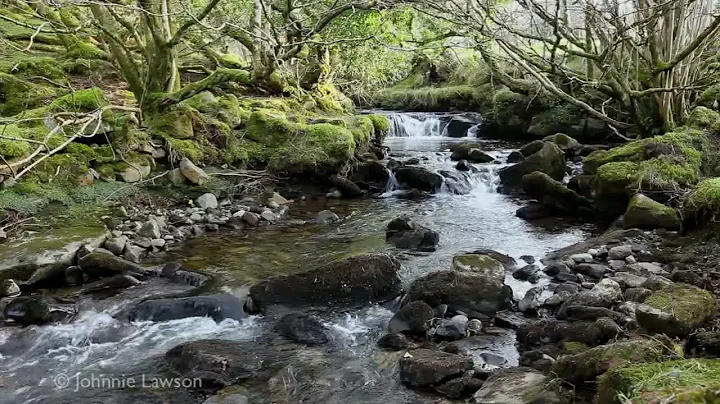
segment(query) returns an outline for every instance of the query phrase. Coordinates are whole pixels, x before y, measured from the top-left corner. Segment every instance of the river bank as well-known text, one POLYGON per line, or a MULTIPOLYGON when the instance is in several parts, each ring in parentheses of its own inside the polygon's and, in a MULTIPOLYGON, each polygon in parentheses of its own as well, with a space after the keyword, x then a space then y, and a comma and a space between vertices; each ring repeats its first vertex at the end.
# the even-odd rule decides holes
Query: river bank
MULTIPOLYGON (((676 284, 694 283, 703 288, 714 280, 707 272, 712 243, 666 231, 617 230, 596 238, 597 229, 580 221, 557 218, 540 222, 523 220, 515 212, 526 204, 526 198, 497 192, 509 156, 522 146, 480 138, 452 138, 416 130, 421 127, 443 128, 435 123, 413 122, 403 115, 405 136, 390 136, 384 144, 392 151, 382 165, 400 164, 382 180, 370 178, 376 198, 338 199, 326 191, 286 204, 281 200, 240 201, 204 210, 205 216, 230 217, 241 210, 271 212, 278 219, 247 231, 223 230, 206 232, 146 257, 143 266, 113 259, 98 250, 81 252, 76 267, 101 279, 84 285, 40 288, 7 303, 16 315, 24 297, 47 303, 49 324, 20 327, 7 323, 2 330, 0 379, 15 392, 7 402, 140 402, 218 402, 217 394, 239 402, 432 402, 473 398, 477 402, 525 402, 517 395, 553 401, 590 402, 596 390, 580 388, 598 375, 585 372, 588 364, 604 366, 579 353, 647 345, 636 325, 648 326, 629 310, 641 304, 639 297, 662 290, 663 277, 676 284), (58 373, 77 377, 200 378, 203 388, 120 388, 68 389, 53 383, 58 373), (469 171, 459 171, 450 150, 467 141, 478 142, 492 161, 468 163, 469 171), (399 228, 412 250, 385 242, 389 222, 406 215, 422 228, 405 221, 399 228), (330 224, 315 221, 324 210, 338 215, 330 224), (582 374, 583 380, 557 375, 560 371, 582 374), (572 380, 576 387, 573 399, 565 382, 572 380), (437 281, 438 272, 454 281, 437 281), (352 275, 361 270, 368 278, 352 275), (438 238, 423 236, 435 231, 438 238), (516 386, 509 392, 502 385, 516 386)), ((647 359, 671 358, 677 353, 652 345, 647 359)), ((190 221, 200 206, 183 208, 182 213, 190 221)))

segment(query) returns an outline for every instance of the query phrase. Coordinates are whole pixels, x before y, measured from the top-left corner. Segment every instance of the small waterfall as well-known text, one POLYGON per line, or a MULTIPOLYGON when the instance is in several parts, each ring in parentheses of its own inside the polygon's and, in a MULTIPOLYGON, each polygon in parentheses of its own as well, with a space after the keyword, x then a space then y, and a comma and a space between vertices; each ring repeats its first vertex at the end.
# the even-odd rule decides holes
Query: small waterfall
POLYGON ((392 113, 387 116, 391 122, 391 137, 416 137, 443 136, 447 125, 439 116, 431 114, 411 113, 392 113))

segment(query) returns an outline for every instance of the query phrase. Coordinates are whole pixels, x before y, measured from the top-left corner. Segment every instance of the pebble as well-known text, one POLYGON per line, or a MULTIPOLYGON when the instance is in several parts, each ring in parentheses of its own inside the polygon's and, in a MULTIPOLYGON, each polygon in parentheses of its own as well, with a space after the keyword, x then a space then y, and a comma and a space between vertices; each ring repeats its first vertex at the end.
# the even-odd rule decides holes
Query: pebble
POLYGON ((635 257, 631 255, 625 258, 626 263, 630 264, 634 264, 638 262, 637 261, 635 257))
POLYGON ((238 210, 232 214, 232 217, 243 217, 245 214, 246 213, 245 210, 238 210))
POLYGON ((203 209, 214 209, 218 207, 218 203, 217 199, 215 195, 211 193, 207 193, 202 195, 196 200, 196 204, 203 209))
POLYGON ((593 261, 593 256, 587 253, 582 253, 578 254, 575 254, 570 256, 570 260, 574 262, 575 263, 592 263, 593 261))

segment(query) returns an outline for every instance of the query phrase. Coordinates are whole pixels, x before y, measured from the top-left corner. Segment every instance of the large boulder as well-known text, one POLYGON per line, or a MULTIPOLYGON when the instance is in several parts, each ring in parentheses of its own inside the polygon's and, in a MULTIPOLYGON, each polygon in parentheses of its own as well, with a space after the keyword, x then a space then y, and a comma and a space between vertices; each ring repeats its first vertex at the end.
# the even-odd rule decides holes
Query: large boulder
POLYGON ((402 383, 415 387, 432 385, 445 380, 453 376, 458 376, 467 370, 472 369, 473 365, 473 359, 457 355, 436 350, 422 349, 418 349, 410 351, 400 359, 400 376, 402 383))
POLYGON ((116 318, 132 321, 153 321, 158 322, 193 317, 210 317, 219 322, 227 318, 238 320, 244 319, 245 315, 242 302, 236 297, 230 294, 215 294, 217 295, 196 296, 177 298, 147 300, 126 309, 117 314, 116 318))
POLYGON ((519 150, 520 154, 524 157, 528 157, 534 154, 543 148, 544 144, 543 140, 535 140, 522 146, 519 150))
POLYGON ((45 296, 31 296, 27 297, 23 296, 12 299, 3 309, 3 317, 23 325, 40 325, 62 320, 64 320, 74 315, 74 310, 70 307, 59 304, 55 299, 45 296))
POLYGON ((594 380, 598 376, 615 366, 631 363, 655 362, 662 360, 667 351, 664 341, 649 339, 635 339, 598 346, 577 354, 560 356, 556 361, 553 367, 553 371, 557 376, 575 384, 594 380))
POLYGON ((676 230, 680 228, 680 220, 676 211, 672 208, 664 205, 642 194, 637 194, 631 198, 627 209, 624 214, 622 220, 624 228, 646 228, 650 229, 657 228, 663 228, 671 230, 676 230))
POLYGON ((351 180, 359 185, 364 186, 368 189, 374 192, 381 192, 385 189, 390 178, 390 173, 388 169, 380 163, 376 161, 366 161, 368 162, 359 163, 354 169, 350 177, 351 180))
POLYGON ((171 370, 185 378, 192 379, 198 378, 203 382, 202 386, 228 386, 255 377, 262 371, 267 359, 250 349, 246 345, 239 342, 224 340, 199 340, 181 344, 169 350, 165 355, 165 359, 171 370))
POLYGON ((310 305, 350 305, 388 300, 400 294, 402 287, 397 272, 400 266, 391 256, 384 254, 368 254, 348 258, 308 271, 269 279, 251 286, 246 307, 251 313, 262 312, 267 306, 282 304, 297 306, 310 305))
POLYGON ((501 369, 494 371, 479 390, 474 394, 472 402, 480 404, 528 404, 533 403, 554 404, 558 404, 562 402, 554 391, 547 388, 547 381, 544 375, 540 371, 525 367, 513 367, 501 369))
POLYGON ((531 155, 521 162, 504 168, 499 171, 500 180, 503 185, 512 187, 520 185, 524 175, 537 171, 545 173, 555 180, 562 180, 565 174, 566 169, 566 165, 563 152, 554 143, 544 142, 543 148, 531 155))
POLYGON ((568 188, 562 183, 555 180, 545 173, 538 171, 522 176, 521 186, 528 195, 557 212, 589 216, 593 216, 595 212, 593 202, 589 199, 568 188))
POLYGON ((652 333, 663 333, 669 336, 685 336, 714 317, 717 311, 715 299, 710 292, 688 284, 678 283, 656 291, 645 300, 644 304, 639 305, 636 309, 636 314, 638 322, 643 328, 652 333))
POLYGON ((400 167, 394 170, 395 177, 399 185, 403 188, 416 189, 422 191, 433 192, 437 192, 441 189, 443 181, 443 176, 420 167, 408 167, 400 167))
POLYGON ((334 187, 339 190, 343 198, 354 198, 363 196, 365 193, 359 186, 350 180, 346 178, 339 175, 334 175, 329 178, 330 184, 334 187))
POLYGON ((401 308, 398 312, 394 314, 389 323, 388 330, 392 334, 399 333, 411 334, 424 337, 430 325, 430 321, 435 317, 435 312, 433 308, 423 301, 413 301, 401 308))
POLYGON ((394 245, 399 248, 426 251, 434 251, 439 241, 439 234, 428 228, 418 224, 408 217, 402 216, 393 220, 387 225, 386 232, 386 241, 394 245))
POLYGON ((504 273, 500 267, 500 271, 494 268, 490 274, 480 274, 469 272, 461 272, 452 270, 434 272, 417 279, 410 286, 408 295, 409 301, 422 300, 434 307, 443 304, 448 305, 448 310, 465 312, 472 317, 477 317, 485 315, 493 315, 498 311, 505 309, 512 296, 512 292, 508 286, 504 285, 504 273))
POLYGON ((462 142, 454 144, 450 147, 451 155, 451 160, 456 161, 465 160, 469 160, 469 155, 471 150, 481 150, 481 146, 479 143, 469 142, 462 142))
POLYGON ((578 154, 582 146, 577 140, 565 134, 561 133, 555 133, 557 134, 546 136, 543 141, 551 142, 555 144, 569 156, 574 156, 578 154))

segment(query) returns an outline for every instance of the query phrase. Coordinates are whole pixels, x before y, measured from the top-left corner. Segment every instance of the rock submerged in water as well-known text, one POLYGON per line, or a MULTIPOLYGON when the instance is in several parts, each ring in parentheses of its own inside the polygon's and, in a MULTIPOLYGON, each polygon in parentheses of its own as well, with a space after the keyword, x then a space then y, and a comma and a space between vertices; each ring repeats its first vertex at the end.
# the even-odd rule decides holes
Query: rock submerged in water
POLYGON ((394 314, 389 323, 388 330, 391 333, 404 333, 424 337, 430 326, 430 322, 435 316, 435 312, 433 308, 423 301, 412 301, 401 308, 398 312, 394 314))
POLYGON ((301 306, 319 305, 324 306, 332 304, 339 305, 351 305, 388 300, 399 295, 402 288, 397 272, 400 266, 398 262, 387 254, 366 254, 345 259, 309 271, 272 278, 253 285, 250 290, 246 308, 251 313, 263 312, 268 306, 282 304, 301 306))
POLYGON ((436 232, 415 222, 408 217, 402 216, 391 221, 386 228, 386 241, 392 244, 399 248, 426 251, 434 251, 439 241, 439 234, 436 232))
POLYGON ((221 386, 227 386, 235 384, 240 381, 255 377, 261 372, 268 359, 249 349, 247 345, 239 342, 224 340, 199 340, 181 344, 169 350, 165 355, 165 359, 171 370, 185 378, 192 379, 198 378, 203 382, 202 387, 221 386))
POLYGON ((3 311, 4 317, 23 325, 40 325, 67 319, 73 316, 75 312, 73 308, 59 304, 55 299, 47 296, 30 296, 28 297, 17 297, 13 299, 5 306, 3 311))
POLYGON ((195 296, 179 298, 146 300, 117 314, 117 318, 133 321, 151 321, 160 322, 192 317, 209 317, 218 322, 228 318, 241 321, 245 316, 242 302, 236 297, 230 294, 218 294, 216 295, 195 296))
POLYGON ((443 176, 420 167, 400 167, 394 170, 395 177, 399 184, 403 188, 407 188, 434 193, 440 191, 443 183, 443 176))
POLYGON ((279 319, 275 327, 282 336, 298 343, 313 346, 327 344, 330 340, 329 331, 319 320, 312 316, 306 314, 294 313, 286 315, 279 319))

